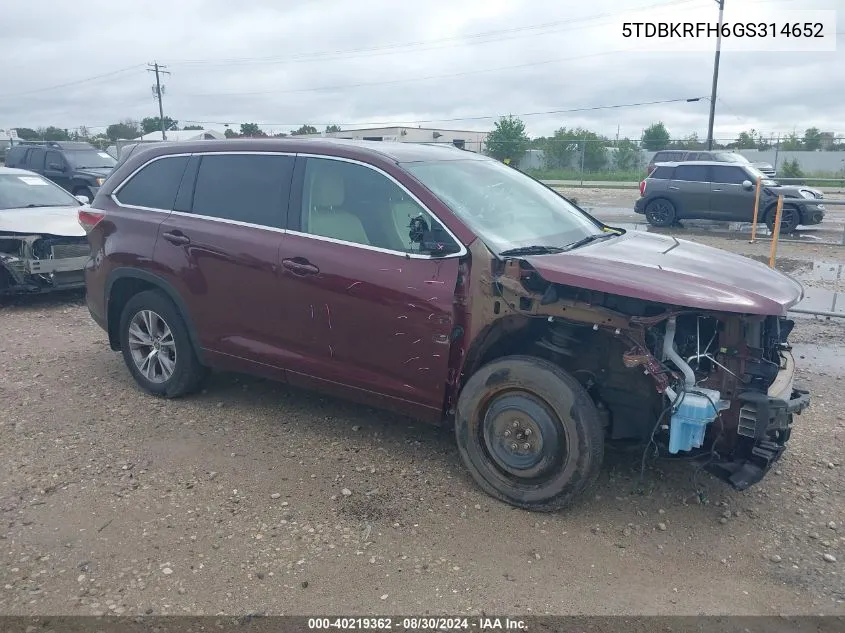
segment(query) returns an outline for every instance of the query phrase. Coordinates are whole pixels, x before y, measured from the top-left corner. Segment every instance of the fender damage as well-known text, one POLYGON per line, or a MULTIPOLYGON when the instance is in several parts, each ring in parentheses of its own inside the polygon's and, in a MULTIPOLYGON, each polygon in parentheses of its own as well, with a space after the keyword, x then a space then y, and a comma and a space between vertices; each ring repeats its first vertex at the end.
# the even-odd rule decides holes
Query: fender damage
POLYGON ((496 355, 527 351, 554 361, 575 376, 591 394, 605 422, 607 440, 626 442, 656 442, 667 457, 700 458, 704 468, 740 491, 758 482, 781 456, 792 431, 794 416, 809 406, 809 394, 795 386, 795 365, 787 338, 795 323, 785 317, 788 309, 804 294, 799 284, 746 258, 686 243, 673 246, 669 237, 649 244, 656 261, 641 253, 618 250, 606 261, 585 249, 587 261, 557 255, 499 260, 477 241, 471 247, 472 266, 458 289, 457 302, 466 308, 460 328, 467 343, 456 352, 460 375, 452 377, 453 389, 447 407, 453 402, 462 382, 480 365, 496 355), (694 271, 689 252, 716 260, 726 273, 694 271), (753 285, 744 287, 733 278, 751 275, 753 285), (658 258, 680 247, 676 261, 658 258), (635 261, 612 261, 618 257, 635 261))

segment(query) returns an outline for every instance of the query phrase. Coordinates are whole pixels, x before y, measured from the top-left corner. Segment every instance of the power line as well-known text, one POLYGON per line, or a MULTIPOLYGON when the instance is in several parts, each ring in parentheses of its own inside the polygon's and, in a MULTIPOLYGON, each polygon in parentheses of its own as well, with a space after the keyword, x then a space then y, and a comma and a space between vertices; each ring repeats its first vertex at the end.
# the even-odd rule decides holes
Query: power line
POLYGON ((159 110, 159 121, 162 140, 166 140, 166 135, 165 130, 166 128, 163 111, 163 100, 162 96, 163 90, 160 81, 160 74, 165 74, 170 75, 170 72, 163 69, 168 68, 155 62, 148 65, 147 72, 155 72, 156 85, 153 87, 155 98, 158 102, 159 110))
MULTIPOLYGON (((544 35, 549 33, 536 34, 531 31, 552 29, 550 33, 559 32, 564 25, 579 24, 576 28, 583 28, 579 23, 590 22, 607 18, 618 18, 618 12, 609 12, 595 15, 524 26, 465 35, 392 44, 382 46, 317 52, 298 55, 210 59, 171 60, 171 65, 212 65, 216 66, 261 63, 294 63, 326 60, 341 57, 345 59, 350 57, 389 54, 394 54, 396 49, 426 47, 412 52, 419 52, 458 45, 495 42, 534 35, 544 35), (447 46, 432 46, 443 43, 447 46)), ((701 0, 666 0, 633 9, 639 11, 691 3, 701 0)))
POLYGON ((89 82, 117 75, 132 70, 138 69, 144 66, 143 64, 138 64, 127 67, 106 73, 85 78, 78 79, 74 81, 64 83, 45 87, 16 93, 2 94, 0 98, 6 98, 22 96, 51 90, 75 85, 81 83, 89 82))
MULTIPOLYGON (((705 97, 691 97, 630 103, 552 110, 536 112, 512 113, 512 116, 523 117, 573 113, 634 107, 684 102, 704 101, 705 97)), ((393 121, 342 123, 333 122, 327 123, 310 123, 315 126, 322 126, 334 124, 344 127, 357 126, 403 126, 426 123, 440 123, 466 121, 494 120, 500 118, 501 114, 495 115, 478 115, 462 117, 408 121, 393 121)), ((182 119, 183 122, 194 124, 217 125, 234 125, 233 121, 213 121, 182 119)), ((263 127, 284 127, 301 125, 301 123, 281 122, 267 122, 256 124, 263 127)))
POLYGON ((524 68, 561 62, 603 56, 611 54, 629 52, 636 49, 630 48, 628 49, 614 50, 571 57, 546 60, 515 65, 482 69, 445 74, 420 77, 415 77, 369 82, 305 88, 247 92, 241 91, 232 91, 212 93, 191 93, 179 95, 186 97, 215 97, 228 95, 249 96, 273 94, 285 94, 311 92, 329 90, 335 90, 382 85, 417 82, 438 79, 451 78, 483 73, 524 68))

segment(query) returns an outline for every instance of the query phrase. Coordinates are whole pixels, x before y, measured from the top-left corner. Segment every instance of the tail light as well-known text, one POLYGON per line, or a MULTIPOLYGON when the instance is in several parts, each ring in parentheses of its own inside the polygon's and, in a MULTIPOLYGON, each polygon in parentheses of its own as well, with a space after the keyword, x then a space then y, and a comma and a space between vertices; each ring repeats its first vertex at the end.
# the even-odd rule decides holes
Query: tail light
POLYGON ((105 214, 99 211, 93 209, 88 208, 78 210, 78 221, 88 235, 98 223, 103 220, 105 214))
POLYGON ((646 180, 642 180, 639 185, 639 189, 641 197, 642 196, 644 196, 646 188, 647 181, 646 180))

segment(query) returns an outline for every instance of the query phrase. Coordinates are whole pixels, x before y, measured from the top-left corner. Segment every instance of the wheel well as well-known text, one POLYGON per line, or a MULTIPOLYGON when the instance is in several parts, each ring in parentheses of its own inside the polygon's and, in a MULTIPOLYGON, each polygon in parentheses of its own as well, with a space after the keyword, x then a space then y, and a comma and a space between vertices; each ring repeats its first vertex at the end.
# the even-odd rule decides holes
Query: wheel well
MULTIPOLYGON (((799 223, 802 223, 804 219, 804 215, 802 210, 800 206, 792 203, 784 202, 784 209, 789 208, 794 209, 798 213, 799 223)), ((764 220, 768 220, 768 216, 776 212, 777 203, 776 201, 769 204, 766 208, 764 214, 764 220)), ((774 221, 774 217, 772 217, 772 221, 774 221)))
POLYGON ((107 320, 109 341, 112 349, 116 350, 120 348, 119 322, 123 310, 127 302, 134 296, 144 291, 158 289, 155 285, 145 280, 133 277, 123 277, 116 280, 111 287, 107 302, 108 308, 107 320))
POLYGON ((477 338, 478 342, 469 350, 460 383, 461 389, 470 376, 487 363, 504 356, 523 355, 538 357, 554 363, 569 373, 582 384, 599 407, 608 413, 608 436, 613 439, 638 439, 647 434, 649 427, 659 410, 660 400, 655 391, 652 380, 641 372, 629 369, 623 363, 623 355, 630 345, 605 329, 593 330, 591 326, 560 320, 550 323, 545 319, 514 316, 501 319, 493 324, 477 338))

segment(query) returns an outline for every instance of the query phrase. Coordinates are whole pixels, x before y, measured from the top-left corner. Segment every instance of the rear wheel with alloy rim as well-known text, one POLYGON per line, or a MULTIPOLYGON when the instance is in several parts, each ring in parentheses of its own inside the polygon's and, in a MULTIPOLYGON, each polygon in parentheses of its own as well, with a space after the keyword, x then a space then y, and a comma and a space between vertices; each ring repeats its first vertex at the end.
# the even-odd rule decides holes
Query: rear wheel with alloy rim
POLYGON ((121 314, 120 327, 121 350, 126 364, 139 386, 152 394, 170 397, 183 395, 196 389, 206 372, 198 360, 192 345, 184 319, 172 301, 159 291, 144 291, 130 298, 121 314))
POLYGON ((652 201, 646 206, 645 213, 646 218, 649 224, 658 227, 663 227, 670 226, 675 221, 676 215, 676 211, 674 206, 669 200, 663 199, 657 199, 652 201))
POLYGON ((462 459, 476 481, 488 494, 513 505, 533 510, 549 511, 562 508, 572 503, 598 475, 603 457, 604 431, 595 405, 583 387, 569 374, 554 364, 539 358, 524 356, 510 356, 498 359, 483 367, 470 377, 460 395, 456 413, 456 438, 462 459))

